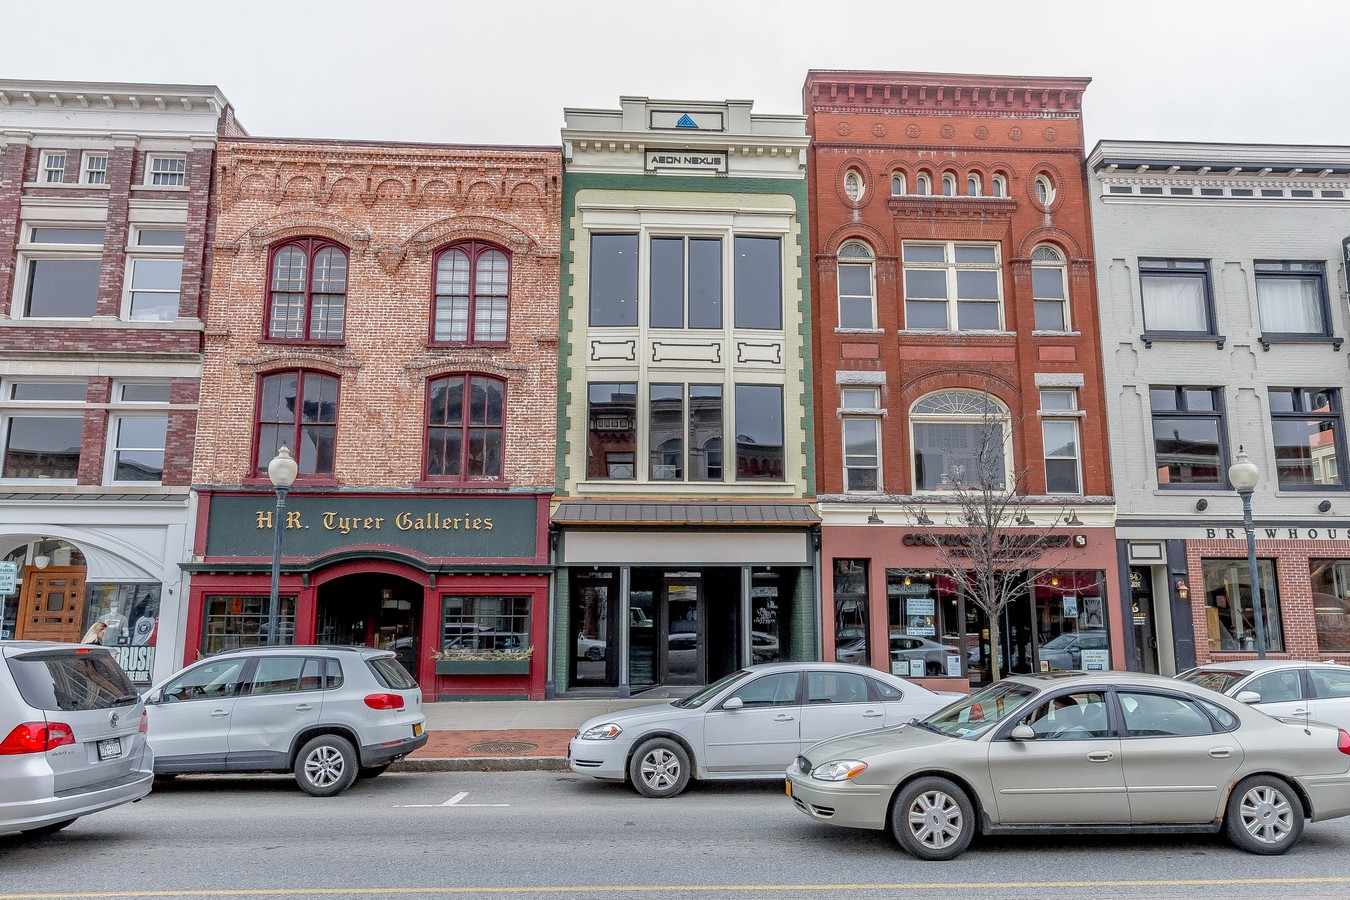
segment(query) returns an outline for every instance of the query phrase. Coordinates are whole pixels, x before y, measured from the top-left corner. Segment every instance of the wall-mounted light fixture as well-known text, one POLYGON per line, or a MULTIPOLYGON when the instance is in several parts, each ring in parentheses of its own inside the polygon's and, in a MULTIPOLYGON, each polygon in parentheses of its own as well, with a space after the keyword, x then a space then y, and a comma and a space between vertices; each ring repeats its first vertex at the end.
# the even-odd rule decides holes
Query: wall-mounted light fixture
POLYGON ((44 536, 35 546, 35 554, 32 561, 34 566, 39 569, 45 569, 50 565, 51 559, 45 549, 47 538, 44 536))
POLYGON ((1083 522, 1076 516, 1076 510, 1070 510, 1069 516, 1063 520, 1065 524, 1071 526, 1082 526, 1083 522))
POLYGON ((925 508, 920 508, 916 518, 916 524, 921 525, 933 525, 934 523, 932 519, 927 514, 925 508))
POLYGON ((1187 581, 1183 578, 1179 577, 1174 580, 1174 585, 1178 598, 1183 601, 1189 601, 1189 587, 1187 581))
POLYGON ((884 524, 884 523, 877 513, 876 507, 873 507, 866 523, 870 525, 879 524, 884 524))

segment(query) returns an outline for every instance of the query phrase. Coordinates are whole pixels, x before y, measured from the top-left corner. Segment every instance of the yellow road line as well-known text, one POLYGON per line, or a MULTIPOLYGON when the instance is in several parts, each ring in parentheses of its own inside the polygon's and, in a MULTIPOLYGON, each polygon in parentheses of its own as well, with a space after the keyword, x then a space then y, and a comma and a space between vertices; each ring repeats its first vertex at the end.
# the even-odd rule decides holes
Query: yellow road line
POLYGON ((1297 877, 1293 878, 1166 879, 1149 880, 897 883, 811 884, 783 885, 580 885, 547 887, 531 886, 425 887, 383 887, 231 889, 33 893, 0 894, 0 900, 83 900, 89 898, 231 897, 332 896, 336 895, 491 894, 495 893, 546 894, 587 892, 636 894, 660 892, 780 892, 882 890, 894 891, 1009 888, 1101 888, 1112 887, 1336 885, 1350 883, 1350 877, 1297 877))

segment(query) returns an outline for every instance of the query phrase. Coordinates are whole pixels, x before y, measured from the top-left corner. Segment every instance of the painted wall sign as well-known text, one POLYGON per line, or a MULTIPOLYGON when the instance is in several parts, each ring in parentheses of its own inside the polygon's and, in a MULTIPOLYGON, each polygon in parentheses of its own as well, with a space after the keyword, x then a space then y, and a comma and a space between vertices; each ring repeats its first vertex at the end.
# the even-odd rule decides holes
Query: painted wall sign
MULTIPOLYGON (((1350 539, 1350 527, 1317 528, 1258 527, 1254 529, 1255 537, 1259 540, 1345 540, 1350 539)), ((1203 535, 1207 539, 1245 540, 1245 530, 1241 528, 1206 528, 1203 535)))
POLYGON ((684 110, 652 110, 650 114, 650 128, 656 130, 687 130, 724 131, 724 112, 709 110, 693 112, 684 110))
POLYGON ((651 172, 662 170, 694 171, 728 173, 728 157, 726 151, 706 150, 648 150, 645 156, 645 170, 651 172))
MULTIPOLYGON (((311 557, 358 545, 381 545, 410 551, 432 558, 487 559, 528 559, 536 557, 537 505, 534 498, 478 497, 305 496, 292 493, 287 498, 282 528, 283 554, 287 557, 311 557)), ((214 495, 211 503, 206 546, 207 557, 271 557, 275 496, 214 495)))

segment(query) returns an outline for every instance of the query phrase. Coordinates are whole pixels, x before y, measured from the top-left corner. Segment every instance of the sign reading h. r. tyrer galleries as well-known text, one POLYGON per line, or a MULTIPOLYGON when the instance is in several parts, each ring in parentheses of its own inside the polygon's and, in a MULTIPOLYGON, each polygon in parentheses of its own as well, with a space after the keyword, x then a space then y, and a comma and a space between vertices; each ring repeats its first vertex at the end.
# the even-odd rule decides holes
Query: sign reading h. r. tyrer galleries
MULTIPOLYGON (((370 496, 310 496, 289 494, 281 523, 285 556, 315 556, 349 547, 372 544, 409 550, 429 557, 465 559, 530 559, 540 555, 536 545, 536 500, 532 497, 451 498, 370 496)), ((216 494, 211 500, 206 552, 209 557, 263 557, 272 555, 275 495, 236 496, 216 494)))

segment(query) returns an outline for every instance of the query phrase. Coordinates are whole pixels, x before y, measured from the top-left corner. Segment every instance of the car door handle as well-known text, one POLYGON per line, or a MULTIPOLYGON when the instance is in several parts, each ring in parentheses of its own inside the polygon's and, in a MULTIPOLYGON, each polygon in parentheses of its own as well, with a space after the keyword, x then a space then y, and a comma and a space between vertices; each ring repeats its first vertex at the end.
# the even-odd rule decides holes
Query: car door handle
POLYGON ((796 717, 784 715, 778 715, 774 721, 779 722, 787 722, 794 721, 796 717))
POLYGON ((1087 760, 1094 762, 1107 762, 1114 758, 1114 754, 1110 751, 1094 751, 1087 754, 1087 760))
POLYGON ((312 709, 312 705, 307 703, 303 703, 296 706, 296 711, 308 711, 312 709))
POLYGON ((1232 753, 1232 747, 1217 747, 1215 748, 1211 748, 1208 752, 1212 758, 1221 759, 1229 757, 1232 753))
POLYGON ((870 710, 863 712, 862 717, 867 718, 873 718, 880 717, 884 715, 884 713, 870 710))
POLYGON ((216 709, 209 715, 216 718, 223 717, 228 715, 228 711, 223 709, 216 709))

